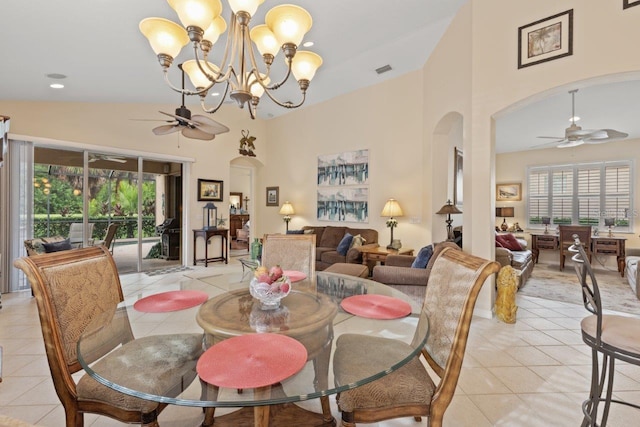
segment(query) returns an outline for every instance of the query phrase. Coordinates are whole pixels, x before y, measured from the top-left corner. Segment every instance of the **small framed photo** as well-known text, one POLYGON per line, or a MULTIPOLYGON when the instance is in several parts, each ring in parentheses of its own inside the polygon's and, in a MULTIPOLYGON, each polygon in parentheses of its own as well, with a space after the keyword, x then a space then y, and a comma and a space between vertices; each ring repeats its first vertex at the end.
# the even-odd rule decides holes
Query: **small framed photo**
POLYGON ((223 181, 203 179, 198 179, 198 201, 223 201, 223 181))
POLYGON ((522 199, 521 188, 521 183, 510 183, 508 184, 496 184, 496 201, 519 201, 522 199))
POLYGON ((623 0, 623 9, 626 9, 631 7, 640 5, 640 0, 623 0))
POLYGON ((266 206, 279 206, 279 187, 267 187, 266 190, 266 206))
POLYGON ((568 56, 572 55, 573 51, 573 9, 536 21, 524 26, 519 27, 518 32, 518 69, 568 56))

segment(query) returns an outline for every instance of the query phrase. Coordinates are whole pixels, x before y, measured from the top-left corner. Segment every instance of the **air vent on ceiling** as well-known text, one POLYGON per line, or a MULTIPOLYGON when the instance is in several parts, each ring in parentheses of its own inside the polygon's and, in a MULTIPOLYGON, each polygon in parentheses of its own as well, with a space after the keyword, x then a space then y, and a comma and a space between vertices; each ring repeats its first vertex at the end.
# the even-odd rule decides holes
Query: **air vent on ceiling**
POLYGON ((377 74, 381 74, 392 70, 392 67, 388 64, 386 65, 385 65, 376 69, 377 74))

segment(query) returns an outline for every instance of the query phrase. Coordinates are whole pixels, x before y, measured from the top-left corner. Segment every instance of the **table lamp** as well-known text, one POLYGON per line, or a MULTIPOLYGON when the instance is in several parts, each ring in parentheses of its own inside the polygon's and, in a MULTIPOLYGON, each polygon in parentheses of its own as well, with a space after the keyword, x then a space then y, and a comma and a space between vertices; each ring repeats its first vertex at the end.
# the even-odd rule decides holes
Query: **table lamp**
POLYGON ((606 227, 607 225, 608 229, 608 237, 613 237, 612 228, 615 227, 615 219, 613 218, 605 218, 604 221, 606 227))
POLYGON ((507 231, 509 227, 506 221, 506 217, 510 217, 511 218, 515 216, 515 211, 514 207, 496 207, 496 217, 503 217, 503 222, 500 227, 502 231, 507 231))
POLYGON ((453 221, 451 217, 452 214, 461 214, 462 212, 456 206, 452 204, 451 200, 447 200, 447 202, 440 210, 435 213, 438 214, 446 214, 447 216, 446 222, 447 226, 447 240, 452 241, 456 239, 453 233, 452 226, 453 221))
POLYGON ((295 213, 294 209, 290 202, 286 201, 282 206, 279 212, 279 214, 284 215, 283 219, 286 225, 286 230, 288 233, 288 225, 291 219, 290 215, 296 214, 295 213))
POLYGON ((397 220, 393 217, 399 217, 403 216, 403 212, 399 204, 395 199, 391 198, 385 204, 382 211, 381 216, 390 218, 386 221, 387 228, 388 226, 391 230, 391 238, 390 243, 387 247, 387 249, 395 249, 395 246, 393 246, 393 231, 397 224, 397 220))
POLYGON ((542 222, 545 226, 544 234, 548 234, 548 226, 549 226, 551 222, 550 223, 551 218, 549 217, 542 217, 541 220, 542 222))

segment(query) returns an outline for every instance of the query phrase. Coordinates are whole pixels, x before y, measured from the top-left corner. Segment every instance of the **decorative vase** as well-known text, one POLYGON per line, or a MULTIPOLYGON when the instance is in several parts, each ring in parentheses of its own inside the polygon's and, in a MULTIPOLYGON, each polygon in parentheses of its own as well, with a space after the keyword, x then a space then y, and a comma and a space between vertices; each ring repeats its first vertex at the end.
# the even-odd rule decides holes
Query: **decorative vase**
POLYGON ((504 219, 502 224, 501 225, 501 230, 503 231, 507 231, 509 227, 507 223, 506 224, 506 219, 504 219))
POLYGON ((253 278, 250 283, 250 294, 261 302, 260 308, 263 310, 274 310, 280 307, 280 303, 281 299, 287 296, 291 289, 291 281, 287 276, 283 276, 273 283, 260 282, 257 278, 253 278))
POLYGON ((259 239, 259 238, 254 238, 254 240, 251 245, 251 259, 254 260, 261 260, 262 244, 259 239))

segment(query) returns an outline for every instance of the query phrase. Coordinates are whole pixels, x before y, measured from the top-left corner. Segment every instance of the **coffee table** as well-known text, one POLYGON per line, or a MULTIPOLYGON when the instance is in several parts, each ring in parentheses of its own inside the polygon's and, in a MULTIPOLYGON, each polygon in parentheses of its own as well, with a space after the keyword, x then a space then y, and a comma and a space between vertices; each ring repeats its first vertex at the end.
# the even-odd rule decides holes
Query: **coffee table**
POLYGON ((385 248, 385 247, 378 246, 379 247, 372 248, 367 247, 359 249, 362 254, 362 262, 364 265, 368 265, 369 261, 376 262, 385 263, 387 256, 391 254, 396 255, 413 255, 414 250, 409 248, 402 248, 398 250, 385 248))
MULTIPOLYGON (((114 307, 111 313, 94 319, 79 340, 78 357, 82 366, 90 376, 105 385, 128 395, 170 404, 208 408, 206 422, 210 422, 216 407, 241 408, 234 412, 216 417, 214 426, 253 425, 259 427, 287 425, 306 426, 335 426, 327 396, 364 384, 392 372, 419 354, 426 341, 428 328, 417 328, 418 321, 428 326, 427 314, 415 312, 406 317, 390 320, 373 320, 355 316, 340 309, 340 300, 352 295, 377 294, 393 296, 409 302, 408 296, 388 286, 363 278, 317 271, 316 276, 294 283, 292 292, 281 303, 282 312, 267 312, 259 309, 259 302, 251 297, 248 291, 248 281, 233 284, 223 275, 202 279, 186 279, 176 284, 176 289, 205 291, 211 298, 199 307, 167 313, 140 313, 133 308, 134 301, 128 300, 114 307), (269 332, 287 335, 303 344, 307 350, 308 360, 302 370, 290 377, 270 386, 247 390, 219 387, 196 380, 179 384, 168 394, 139 386, 134 390, 126 386, 113 372, 94 365, 91 361, 100 345, 113 337, 121 328, 132 328, 137 341, 143 336, 202 332, 204 349, 226 338, 248 334, 269 332), (333 340, 343 333, 359 333, 375 336, 394 336, 412 346, 385 370, 373 369, 363 372, 360 379, 348 385, 335 385, 330 379, 329 361, 334 350, 333 340), (294 403, 314 399, 320 400, 319 412, 305 410, 294 403), (423 331, 420 336, 414 337, 416 331, 423 331)), ((168 356, 141 351, 139 356, 149 359, 149 367, 168 356)), ((142 293, 135 298, 149 296, 142 293)))

